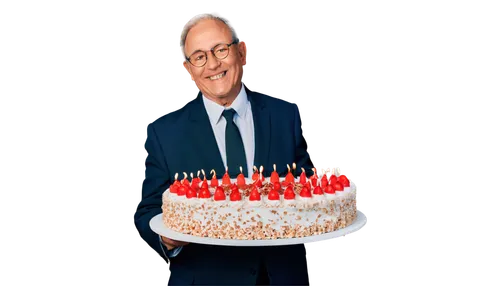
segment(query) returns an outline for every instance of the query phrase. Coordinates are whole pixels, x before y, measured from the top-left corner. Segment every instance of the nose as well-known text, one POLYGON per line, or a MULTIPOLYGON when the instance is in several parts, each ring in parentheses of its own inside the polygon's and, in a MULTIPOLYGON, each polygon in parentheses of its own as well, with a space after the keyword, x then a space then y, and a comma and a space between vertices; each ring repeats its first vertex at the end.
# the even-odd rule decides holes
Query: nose
POLYGON ((220 64, 220 60, 215 57, 212 53, 207 53, 207 61, 206 65, 208 69, 212 69, 213 70, 217 68, 220 64))

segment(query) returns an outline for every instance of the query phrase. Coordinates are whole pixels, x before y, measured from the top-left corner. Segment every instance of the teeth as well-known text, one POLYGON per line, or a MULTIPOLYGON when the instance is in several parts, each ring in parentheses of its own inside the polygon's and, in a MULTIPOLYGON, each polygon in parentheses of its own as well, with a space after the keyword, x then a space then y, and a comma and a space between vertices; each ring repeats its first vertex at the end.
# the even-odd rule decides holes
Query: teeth
POLYGON ((214 76, 210 77, 211 80, 214 80, 222 78, 224 76, 225 72, 223 72, 219 74, 214 76))

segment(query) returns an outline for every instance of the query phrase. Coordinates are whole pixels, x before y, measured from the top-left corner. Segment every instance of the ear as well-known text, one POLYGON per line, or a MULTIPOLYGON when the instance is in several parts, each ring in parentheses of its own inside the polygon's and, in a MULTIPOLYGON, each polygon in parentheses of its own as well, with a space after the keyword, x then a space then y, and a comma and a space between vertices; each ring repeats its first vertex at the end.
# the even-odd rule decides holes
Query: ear
POLYGON ((182 70, 188 74, 188 79, 192 79, 191 76, 192 72, 191 74, 191 65, 190 65, 186 62, 187 61, 183 59, 182 61, 181 59, 181 64, 182 70))
POLYGON ((241 42, 239 43, 238 44, 238 54, 240 58, 242 65, 245 65, 246 63, 246 55, 247 53, 246 46, 245 42, 241 42))
POLYGON ((184 61, 183 64, 185 68, 191 76, 191 78, 194 82, 194 78, 191 70, 192 66, 186 61, 184 61))

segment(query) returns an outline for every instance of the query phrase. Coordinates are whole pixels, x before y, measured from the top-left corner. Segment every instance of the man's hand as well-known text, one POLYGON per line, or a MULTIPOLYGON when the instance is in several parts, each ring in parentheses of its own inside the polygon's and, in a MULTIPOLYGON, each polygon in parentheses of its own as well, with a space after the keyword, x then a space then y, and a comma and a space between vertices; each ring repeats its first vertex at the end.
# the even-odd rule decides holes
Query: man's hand
POLYGON ((173 240, 163 236, 161 236, 162 243, 166 246, 168 250, 170 250, 176 247, 184 246, 185 245, 189 244, 189 242, 185 242, 181 241, 173 240))

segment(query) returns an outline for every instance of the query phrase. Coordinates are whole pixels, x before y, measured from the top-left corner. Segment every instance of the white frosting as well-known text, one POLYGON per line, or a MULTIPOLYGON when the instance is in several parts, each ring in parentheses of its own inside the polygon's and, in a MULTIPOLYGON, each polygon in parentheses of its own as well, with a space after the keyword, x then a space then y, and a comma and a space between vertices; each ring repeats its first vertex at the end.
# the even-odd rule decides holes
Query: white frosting
POLYGON ((243 207, 244 205, 244 201, 242 200, 238 200, 240 201, 231 201, 229 202, 229 206, 235 209, 238 209, 243 207))
POLYGON ((335 192, 334 194, 328 193, 324 193, 325 198, 328 200, 335 200, 333 199, 337 198, 337 196, 335 192))
POLYGON ((216 207, 226 207, 230 204, 228 204, 229 200, 226 195, 226 199, 224 200, 213 200, 212 204, 216 207))
POLYGON ((346 196, 347 194, 346 192, 342 191, 336 191, 335 194, 337 198, 342 198, 346 196))
POLYGON ((263 203, 262 202, 262 197, 260 201, 255 200, 253 201, 249 200, 249 198, 247 198, 245 204, 244 203, 244 208, 252 208, 261 207, 263 203))
MULTIPOLYGON (((295 199, 284 199, 283 197, 282 203, 284 207, 293 207, 291 206, 295 207, 297 204, 297 200, 295 199)), ((297 195, 296 196, 297 198, 297 195)))
POLYGON ((270 200, 266 197, 265 197, 263 198, 262 198, 264 202, 265 205, 271 207, 279 207, 281 204, 281 198, 277 200, 270 200))

